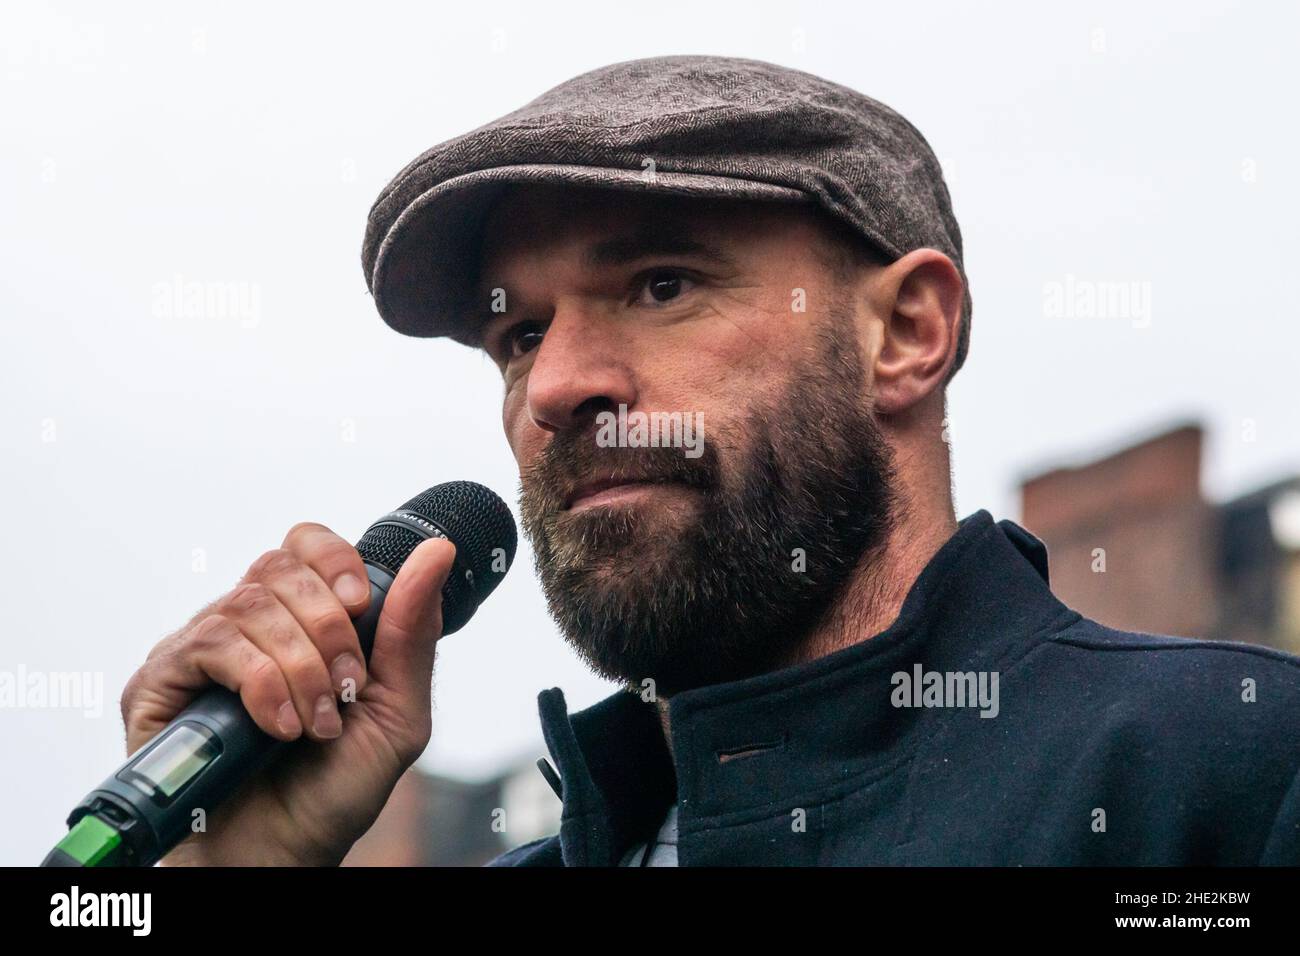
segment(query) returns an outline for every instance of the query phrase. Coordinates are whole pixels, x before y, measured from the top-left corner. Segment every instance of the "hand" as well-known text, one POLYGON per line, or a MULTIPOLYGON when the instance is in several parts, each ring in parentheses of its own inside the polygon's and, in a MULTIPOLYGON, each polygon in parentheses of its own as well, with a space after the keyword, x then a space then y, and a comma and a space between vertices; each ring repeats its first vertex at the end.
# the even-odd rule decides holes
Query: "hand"
POLYGON ((193 834, 164 857, 162 865, 336 865, 374 821, 399 778, 427 746, 431 732, 431 685, 436 643, 442 631, 441 592, 456 551, 446 539, 425 540, 407 559, 386 597, 367 668, 352 621, 371 600, 364 566, 356 548, 320 524, 304 523, 292 528, 281 546, 257 559, 238 585, 158 644, 127 684, 121 702, 129 755, 135 752, 214 682, 236 692, 260 729, 282 740, 310 738, 256 775, 208 815, 206 832, 193 834), (338 696, 356 697, 339 712, 338 696))

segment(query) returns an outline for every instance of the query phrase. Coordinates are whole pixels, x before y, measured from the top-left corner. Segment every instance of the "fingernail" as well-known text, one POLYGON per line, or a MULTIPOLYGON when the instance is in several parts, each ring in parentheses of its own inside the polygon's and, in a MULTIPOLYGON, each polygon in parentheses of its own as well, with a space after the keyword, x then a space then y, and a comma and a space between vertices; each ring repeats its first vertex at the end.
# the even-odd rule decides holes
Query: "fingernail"
POLYGON ((287 700, 279 709, 277 715, 277 725, 283 734, 290 736, 296 736, 302 732, 302 726, 292 702, 287 700))
POLYGON ((339 600, 346 605, 354 605, 363 601, 367 593, 367 589, 356 575, 349 573, 345 573, 338 578, 334 585, 334 591, 339 600))
POLYGON ((337 690, 341 693, 347 688, 347 681, 352 681, 352 690, 359 690, 364 677, 364 670, 356 657, 349 653, 344 653, 336 657, 330 667, 331 677, 337 690))
POLYGON ((322 694, 316 702, 313 730, 316 735, 323 738, 333 738, 339 736, 342 730, 341 718, 332 695, 322 694))

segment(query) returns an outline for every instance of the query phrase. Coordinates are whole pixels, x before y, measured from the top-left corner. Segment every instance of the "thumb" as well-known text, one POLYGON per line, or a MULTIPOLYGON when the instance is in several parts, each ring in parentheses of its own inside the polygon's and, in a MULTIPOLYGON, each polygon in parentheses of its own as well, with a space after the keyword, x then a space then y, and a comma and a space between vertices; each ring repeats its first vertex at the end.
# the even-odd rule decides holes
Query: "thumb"
POLYGON ((369 665, 369 679, 397 694, 403 713, 420 714, 430 709, 430 687, 436 644, 442 630, 442 589, 451 569, 457 549, 448 539, 434 538, 422 542, 406 560, 389 590, 377 627, 369 665))

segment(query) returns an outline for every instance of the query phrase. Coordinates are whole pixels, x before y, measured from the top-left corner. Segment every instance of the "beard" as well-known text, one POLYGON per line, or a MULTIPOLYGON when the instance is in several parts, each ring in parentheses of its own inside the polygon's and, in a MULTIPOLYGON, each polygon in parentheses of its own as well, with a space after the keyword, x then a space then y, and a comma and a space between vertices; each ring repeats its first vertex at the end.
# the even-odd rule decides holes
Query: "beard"
POLYGON ((679 447, 608 448, 597 446, 594 427, 557 432, 534 464, 521 471, 521 513, 550 611, 570 646, 601 676, 640 687, 649 679, 657 696, 743 678, 783 667, 826 616, 857 569, 882 549, 891 525, 894 503, 891 452, 867 407, 865 370, 845 303, 837 303, 817 329, 817 346, 809 361, 796 368, 777 397, 755 403, 740 419, 715 427, 699 458, 687 458, 679 447), (640 504, 566 511, 566 504, 578 484, 607 473, 623 480, 679 483, 692 490, 687 509, 640 504))

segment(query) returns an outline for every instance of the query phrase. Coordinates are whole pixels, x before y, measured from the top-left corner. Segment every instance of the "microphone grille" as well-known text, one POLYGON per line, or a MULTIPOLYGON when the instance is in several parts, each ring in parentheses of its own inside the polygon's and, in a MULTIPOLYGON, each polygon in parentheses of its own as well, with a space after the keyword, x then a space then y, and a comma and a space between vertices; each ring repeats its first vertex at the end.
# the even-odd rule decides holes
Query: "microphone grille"
POLYGON ((411 529, 395 525, 380 525, 373 526, 367 530, 358 544, 357 549, 364 561, 386 569, 395 576, 411 553, 425 538, 411 529))
POLYGON ((512 514, 503 500, 487 487, 471 481, 452 481, 432 487, 406 502, 400 510, 416 513, 438 525, 456 545, 460 557, 466 561, 479 579, 479 591, 484 598, 499 582, 514 561, 517 544, 517 530, 512 514))
MULTIPOLYGON (((513 562, 517 545, 516 525, 507 504, 490 489, 470 481, 454 481, 431 487, 395 510, 416 515, 435 525, 456 545, 456 563, 444 589, 443 606, 444 635, 457 630, 467 622, 482 601, 495 589, 513 562)), ((381 567, 396 575, 409 555, 428 536, 401 524, 386 523, 382 519, 364 534, 357 547, 363 560, 381 567)))

